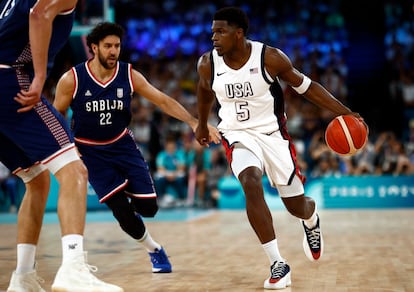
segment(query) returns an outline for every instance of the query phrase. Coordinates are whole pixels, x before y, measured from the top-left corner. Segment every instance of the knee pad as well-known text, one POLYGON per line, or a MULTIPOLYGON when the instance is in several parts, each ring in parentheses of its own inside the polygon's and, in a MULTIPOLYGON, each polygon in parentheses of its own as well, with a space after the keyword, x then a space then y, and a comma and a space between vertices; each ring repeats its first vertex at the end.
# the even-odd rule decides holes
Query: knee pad
POLYGON ((157 212, 159 208, 158 209, 157 199, 155 198, 148 198, 142 199, 132 198, 131 200, 131 204, 134 208, 136 212, 140 214, 143 217, 154 217, 157 212))
POLYGON ((139 215, 135 214, 134 208, 130 204, 128 199, 125 194, 122 192, 112 196, 112 197, 105 201, 107 205, 112 211, 114 216, 117 220, 122 230, 128 234, 135 239, 140 239, 144 235, 146 228, 142 220, 139 215))

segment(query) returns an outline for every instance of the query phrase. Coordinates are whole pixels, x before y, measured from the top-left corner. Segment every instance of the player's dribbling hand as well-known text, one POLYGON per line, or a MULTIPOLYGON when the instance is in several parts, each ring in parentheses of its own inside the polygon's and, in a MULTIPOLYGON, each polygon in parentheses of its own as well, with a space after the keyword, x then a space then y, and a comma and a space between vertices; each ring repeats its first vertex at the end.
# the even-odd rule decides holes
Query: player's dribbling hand
POLYGON ((365 126, 367 129, 368 131, 369 129, 368 124, 367 124, 362 116, 357 112, 349 112, 351 113, 346 113, 353 116, 360 120, 365 126))

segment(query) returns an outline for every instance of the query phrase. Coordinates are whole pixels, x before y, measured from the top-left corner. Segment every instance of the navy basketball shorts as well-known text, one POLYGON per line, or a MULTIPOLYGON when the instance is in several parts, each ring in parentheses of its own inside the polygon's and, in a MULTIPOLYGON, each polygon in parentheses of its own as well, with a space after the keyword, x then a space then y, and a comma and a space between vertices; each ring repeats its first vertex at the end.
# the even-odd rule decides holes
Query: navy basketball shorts
POLYGON ((119 191, 124 190, 130 197, 143 198, 149 198, 156 197, 153 180, 150 174, 149 168, 141 152, 130 135, 125 135, 113 143, 105 145, 88 145, 77 143, 78 149, 85 164, 88 169, 89 177, 89 181, 98 196, 101 203, 119 191))
POLYGON ((1 85, 0 92, 0 159, 12 172, 18 168, 27 168, 36 163, 48 159, 65 147, 74 143, 66 120, 44 97, 32 110, 22 113, 16 111, 22 106, 13 99, 20 90, 14 70, 0 70, 1 85))

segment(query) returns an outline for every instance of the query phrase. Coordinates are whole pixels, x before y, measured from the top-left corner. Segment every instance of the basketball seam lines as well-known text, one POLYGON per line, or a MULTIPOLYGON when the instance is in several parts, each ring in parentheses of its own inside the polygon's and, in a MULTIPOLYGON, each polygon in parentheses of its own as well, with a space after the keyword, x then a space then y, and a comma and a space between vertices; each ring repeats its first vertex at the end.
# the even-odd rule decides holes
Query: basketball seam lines
POLYGON ((339 123, 340 123, 346 137, 348 141, 350 148, 350 152, 355 152, 357 150, 354 145, 352 137, 347 126, 345 121, 344 120, 342 116, 339 116, 338 119, 339 123))

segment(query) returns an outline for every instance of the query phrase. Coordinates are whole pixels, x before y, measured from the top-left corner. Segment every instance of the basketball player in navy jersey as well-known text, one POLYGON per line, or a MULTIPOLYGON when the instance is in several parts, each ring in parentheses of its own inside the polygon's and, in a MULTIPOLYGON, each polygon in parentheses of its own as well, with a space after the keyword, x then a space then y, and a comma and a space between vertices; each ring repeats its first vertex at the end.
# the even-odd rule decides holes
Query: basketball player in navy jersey
MULTIPOLYGON (((56 89, 56 94, 53 106, 64 115, 70 106, 72 110, 72 127, 76 144, 87 167, 89 175, 89 180, 98 196, 101 203, 105 203, 110 209, 124 231, 144 246, 149 253, 153 266, 152 271, 156 273, 171 273, 171 265, 165 252, 161 245, 152 239, 141 217, 154 217, 158 210, 157 198, 149 168, 141 152, 136 145, 131 132, 128 128, 131 118, 130 103, 134 93, 141 95, 159 107, 166 113, 186 123, 194 130, 198 121, 175 100, 161 92, 150 84, 141 73, 134 69, 130 63, 119 61, 121 42, 124 32, 123 28, 119 24, 105 22, 97 25, 87 37, 87 44, 94 58, 75 66, 65 73, 58 82, 56 89)), ((213 141, 219 143, 219 132, 214 128, 210 128, 213 141)))
POLYGON ((320 107, 327 109, 338 115, 349 114, 362 118, 341 103, 319 84, 313 81, 293 67, 288 57, 280 50, 246 38, 248 27, 248 18, 242 10, 236 7, 227 7, 215 12, 212 24, 212 32, 213 50, 205 53, 200 57, 197 68, 199 75, 197 96, 198 100, 199 124, 196 130, 196 139, 202 144, 210 143, 207 122, 214 99, 219 103, 219 123, 217 127, 222 136, 222 143, 226 150, 228 162, 234 174, 241 183, 246 199, 246 210, 249 221, 270 261, 270 277, 264 281, 264 289, 282 289, 291 285, 290 268, 286 261, 280 254, 270 211, 264 199, 262 180, 264 173, 268 176, 272 186, 276 188, 287 210, 301 221, 305 233, 303 243, 305 254, 312 261, 320 260, 324 246, 316 204, 313 199, 304 195, 304 179, 297 166, 294 147, 287 131, 283 97, 279 79, 284 81, 299 93, 320 107))
POLYGON ((73 139, 63 117, 41 95, 48 71, 56 55, 68 39, 73 25, 74 11, 77 1, 73 0, 3 0, 0 4, 0 77, 1 81, 0 118, 0 160, 26 183, 26 192, 18 214, 17 266, 13 274, 7 291, 44 291, 38 282, 35 267, 35 254, 50 184, 49 170, 54 175, 60 184, 58 209, 62 238, 62 262, 52 285, 52 291, 124 291, 120 287, 102 282, 90 273, 89 265, 85 262, 85 254, 83 248, 83 235, 85 223, 86 207, 87 170, 76 151, 73 139))

